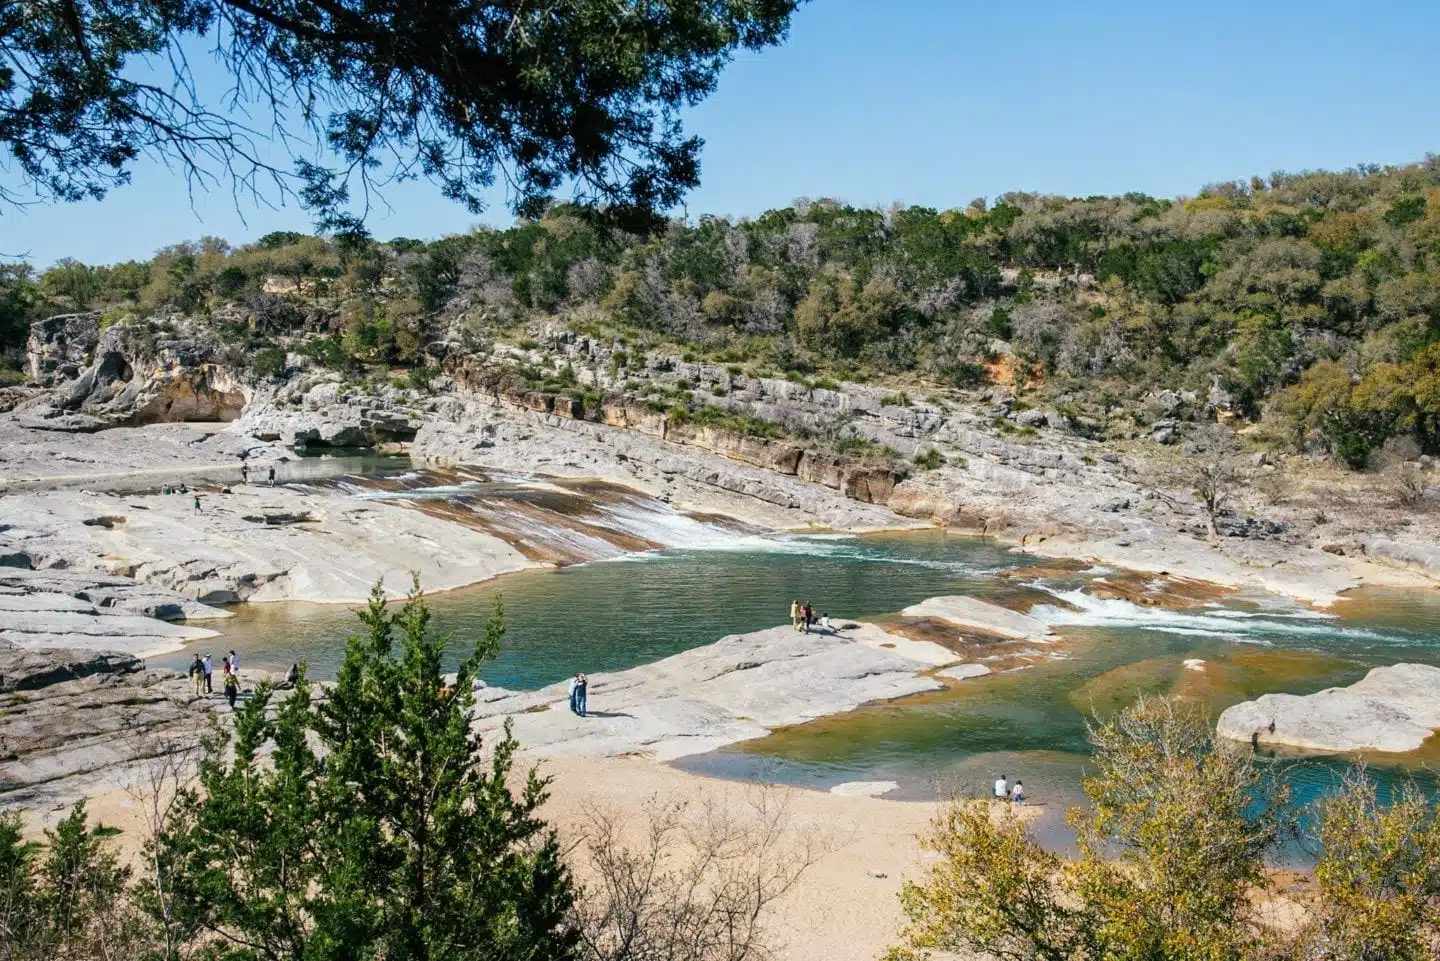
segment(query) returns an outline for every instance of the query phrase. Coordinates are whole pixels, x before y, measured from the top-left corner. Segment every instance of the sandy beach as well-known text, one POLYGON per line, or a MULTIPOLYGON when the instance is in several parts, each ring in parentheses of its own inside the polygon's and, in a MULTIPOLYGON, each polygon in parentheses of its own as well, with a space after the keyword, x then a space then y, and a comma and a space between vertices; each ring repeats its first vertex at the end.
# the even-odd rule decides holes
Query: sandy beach
MULTIPOLYGON (((863 961, 877 957, 891 944, 903 921, 897 896, 905 879, 916 877, 926 864, 918 840, 939 808, 937 803, 900 801, 789 788, 773 788, 787 805, 788 835, 821 838, 830 849, 774 906, 768 925, 779 958, 789 961, 863 961)), ((552 778, 551 795, 541 815, 557 828, 568 847, 582 842, 576 833, 591 808, 628 813, 637 825, 646 805, 682 802, 693 808, 709 802, 740 809, 759 788, 753 784, 704 778, 640 758, 592 758, 540 759, 522 756, 516 770, 535 764, 552 778)), ((141 803, 121 789, 94 796, 88 803, 92 819, 123 830, 114 841, 128 858, 138 853, 145 831, 141 803)), ((1040 816, 1041 807, 1026 806, 1027 816, 1040 816)), ((584 884, 583 863, 576 876, 584 884)))

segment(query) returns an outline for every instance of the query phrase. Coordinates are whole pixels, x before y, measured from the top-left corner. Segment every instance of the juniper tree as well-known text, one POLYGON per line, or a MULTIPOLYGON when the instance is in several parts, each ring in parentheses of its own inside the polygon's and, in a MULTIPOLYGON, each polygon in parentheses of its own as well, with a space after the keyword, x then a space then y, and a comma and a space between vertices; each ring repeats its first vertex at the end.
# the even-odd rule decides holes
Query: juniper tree
POLYGON ((110 0, 0 4, 0 170, 8 160, 26 189, 0 182, 0 201, 97 198, 126 181, 142 156, 177 166, 191 180, 264 195, 276 188, 296 195, 339 227, 349 223, 337 215, 354 187, 369 196, 386 182, 423 177, 476 213, 495 182, 506 184, 516 213, 536 214, 557 189, 573 182, 581 199, 605 205, 631 223, 650 223, 698 182, 699 139, 685 134, 680 114, 713 91, 720 71, 737 48, 759 49, 783 40, 796 0, 714 0, 705 3, 571 0, 547 4, 469 0, 110 0), (209 71, 193 71, 188 58, 202 51, 214 64, 209 71))
POLYGON ((151 915, 181 929, 177 943, 206 943, 219 958, 325 959, 363 957, 545 961, 571 957, 577 940, 566 921, 573 890, 554 835, 536 815, 548 785, 532 771, 514 791, 510 783, 516 744, 507 731, 486 762, 470 725, 474 682, 481 664, 496 653, 504 628, 500 601, 450 686, 445 684, 441 661, 448 639, 435 633, 418 582, 406 601, 390 611, 378 584, 360 617, 366 629, 350 639, 337 681, 323 699, 303 676, 283 703, 264 684, 236 715, 233 737, 212 734, 195 786, 185 792, 176 824, 152 842, 165 879, 165 902, 150 897, 151 915))

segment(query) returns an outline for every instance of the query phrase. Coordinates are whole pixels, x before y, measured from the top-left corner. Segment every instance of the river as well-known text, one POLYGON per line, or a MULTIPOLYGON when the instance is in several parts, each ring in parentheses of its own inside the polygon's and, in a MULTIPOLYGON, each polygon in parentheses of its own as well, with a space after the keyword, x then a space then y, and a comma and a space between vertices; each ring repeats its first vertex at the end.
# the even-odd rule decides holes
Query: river
MULTIPOLYGON (((759 533, 720 519, 686 515, 660 502, 599 485, 452 475, 407 471, 336 479, 316 469, 295 482, 337 485, 355 496, 407 500, 421 509, 462 514, 468 523, 525 540, 527 554, 571 566, 524 571, 431 598, 437 629, 453 634, 452 653, 457 660, 481 628, 497 595, 504 597, 507 631, 503 653, 483 671, 487 682, 513 688, 538 687, 575 673, 621 670, 741 632, 783 624, 792 599, 807 600, 836 618, 881 618, 929 596, 960 593, 1005 600, 1023 592, 1040 601, 1033 610, 1066 638, 1055 656, 1023 669, 966 681, 945 693, 871 706, 677 763, 686 769, 716 776, 773 779, 820 788, 851 780, 895 780, 898 797, 930 797, 939 792, 975 793, 1000 773, 1024 779, 1028 794, 1054 812, 1040 828, 1060 833, 1058 811, 1079 798, 1087 716, 1127 703, 1140 693, 1181 693, 1202 701, 1214 715, 1231 704, 1269 692, 1305 693, 1358 680, 1371 667, 1403 660, 1440 664, 1440 594, 1366 590, 1326 615, 1269 595, 1231 596, 1175 611, 1094 596, 1110 571, 1057 572, 1029 556, 982 540, 935 531, 861 536, 759 533)), ((358 626, 353 611, 345 606, 285 603, 241 606, 217 638, 154 662, 183 668, 191 650, 238 650, 246 667, 283 670, 293 661, 307 661, 313 676, 332 677, 348 637, 358 626)), ((1327 790, 1347 760, 1266 758, 1304 804, 1327 790)), ((1421 765, 1437 751, 1371 759, 1374 772, 1386 791, 1412 775, 1431 791, 1440 785, 1421 765)))

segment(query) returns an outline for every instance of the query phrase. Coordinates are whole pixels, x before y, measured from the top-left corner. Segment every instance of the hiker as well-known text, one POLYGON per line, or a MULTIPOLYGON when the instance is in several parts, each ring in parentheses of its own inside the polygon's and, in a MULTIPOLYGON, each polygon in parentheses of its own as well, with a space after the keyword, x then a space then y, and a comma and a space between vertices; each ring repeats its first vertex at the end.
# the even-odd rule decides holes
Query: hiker
POLYGON ((1006 800, 1009 796, 1009 785, 1006 777, 1003 773, 994 783, 993 793, 995 798, 1001 800, 1006 800))
POLYGON ((223 690, 230 707, 234 710, 239 691, 239 684, 238 677, 233 672, 227 674, 224 681, 223 690))
POLYGON ((798 600, 792 600, 792 604, 790 610, 790 617, 792 628, 798 631, 800 628, 800 605, 798 600))
POLYGON ((1010 799, 1013 804, 1023 804, 1024 800, 1024 793, 1022 781, 1017 780, 1011 790, 1010 799))
POLYGON ((197 491, 194 495, 193 500, 194 510, 197 512, 201 512, 201 502, 199 493, 197 491))
POLYGON ((570 680, 568 688, 569 702, 569 706, 572 713, 579 714, 577 694, 581 677, 577 672, 570 680))
POLYGON ((231 649, 228 654, 228 659, 230 666, 230 670, 234 673, 238 673, 238 656, 235 650, 231 649))
POLYGON ((203 673, 204 689, 205 694, 213 693, 212 678, 213 669, 211 655, 207 652, 201 660, 203 673))
POLYGON ((203 672, 203 668, 199 653, 194 653, 192 662, 189 667, 188 673, 192 681, 194 694, 198 696, 202 694, 204 681, 203 672))
POLYGON ((227 678, 231 675, 232 671, 231 663, 229 657, 224 657, 222 660, 222 678, 227 678))
POLYGON ((274 465, 270 465, 268 469, 268 485, 272 487, 275 486, 275 480, 276 474, 274 465))
POLYGON ((249 468, 247 463, 242 462, 241 471, 242 483, 248 483, 249 468))
POLYGON ((579 716, 584 717, 587 715, 587 699, 588 677, 583 673, 578 675, 578 683, 576 691, 576 702, 577 712, 579 716))

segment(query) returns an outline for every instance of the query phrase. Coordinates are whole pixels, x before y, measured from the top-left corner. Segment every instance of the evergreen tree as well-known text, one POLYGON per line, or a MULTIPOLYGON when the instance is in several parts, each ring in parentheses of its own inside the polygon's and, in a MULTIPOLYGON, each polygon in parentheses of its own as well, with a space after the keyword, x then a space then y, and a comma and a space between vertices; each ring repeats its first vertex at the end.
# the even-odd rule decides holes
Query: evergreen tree
POLYGON ((208 740, 197 789, 183 794, 178 822, 151 846, 163 880, 148 903, 154 918, 177 929, 173 943, 209 943, 216 958, 333 959, 559 959, 572 957, 577 938, 565 920, 572 902, 572 885, 553 834, 536 815, 548 785, 532 771, 516 792, 508 785, 516 744, 507 731, 486 765, 480 762, 481 741, 470 729, 474 681, 483 662, 496 654, 504 629, 500 601, 451 688, 443 682, 442 660, 447 638, 434 634, 418 582, 406 601, 391 612, 378 585, 360 618, 367 629, 350 640, 337 682, 323 700, 303 676, 291 696, 272 710, 273 694, 264 684, 236 715, 233 738, 217 733, 208 740))

